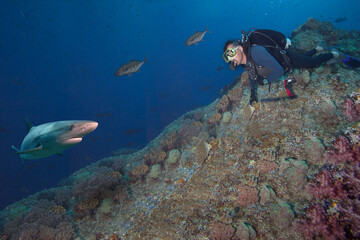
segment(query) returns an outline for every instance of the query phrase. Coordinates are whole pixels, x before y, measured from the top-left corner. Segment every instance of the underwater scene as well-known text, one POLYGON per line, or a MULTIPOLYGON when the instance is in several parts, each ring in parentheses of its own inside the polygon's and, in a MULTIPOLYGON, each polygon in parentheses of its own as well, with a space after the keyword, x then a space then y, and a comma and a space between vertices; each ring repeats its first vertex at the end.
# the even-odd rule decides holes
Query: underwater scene
POLYGON ((360 2, 352 0, 275 1, 197 0, 1 0, 0 5, 0 223, 0 240, 51 240, 181 239, 242 240, 267 239, 360 239, 360 14, 360 2))

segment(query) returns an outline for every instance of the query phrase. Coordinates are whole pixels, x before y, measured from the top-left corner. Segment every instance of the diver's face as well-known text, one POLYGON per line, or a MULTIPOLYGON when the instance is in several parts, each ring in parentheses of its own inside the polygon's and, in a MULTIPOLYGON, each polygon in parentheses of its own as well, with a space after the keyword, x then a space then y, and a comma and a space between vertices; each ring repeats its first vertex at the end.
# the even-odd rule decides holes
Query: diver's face
MULTIPOLYGON (((236 50, 236 55, 230 59, 230 60, 235 67, 241 64, 245 64, 246 62, 245 56, 244 55, 242 46, 238 46, 236 50)), ((233 48, 234 50, 235 46, 232 44, 231 44, 226 48, 228 49, 233 48)))

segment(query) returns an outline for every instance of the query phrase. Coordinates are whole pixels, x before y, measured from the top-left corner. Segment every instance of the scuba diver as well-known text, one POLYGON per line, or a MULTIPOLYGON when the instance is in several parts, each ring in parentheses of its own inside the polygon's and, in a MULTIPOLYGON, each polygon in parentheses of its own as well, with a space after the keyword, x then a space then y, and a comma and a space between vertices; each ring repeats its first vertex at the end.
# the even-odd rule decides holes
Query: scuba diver
MULTIPOLYGON (((263 29, 250 30, 248 33, 242 31, 242 40, 229 40, 225 43, 224 48, 223 58, 229 65, 230 69, 235 70, 240 64, 243 69, 249 73, 251 90, 250 101, 250 105, 254 102, 258 102, 257 93, 257 89, 258 85, 264 85, 269 84, 270 91, 270 84, 280 79, 286 73, 296 68, 315 68, 328 61, 334 58, 339 58, 340 52, 334 49, 328 53, 324 53, 313 56, 317 53, 323 51, 323 47, 319 46, 309 51, 302 55, 294 52, 290 49, 291 41, 285 37, 282 33, 276 31, 263 29)), ((294 79, 285 79, 284 85, 289 98, 296 98, 292 85, 295 81, 294 79)))

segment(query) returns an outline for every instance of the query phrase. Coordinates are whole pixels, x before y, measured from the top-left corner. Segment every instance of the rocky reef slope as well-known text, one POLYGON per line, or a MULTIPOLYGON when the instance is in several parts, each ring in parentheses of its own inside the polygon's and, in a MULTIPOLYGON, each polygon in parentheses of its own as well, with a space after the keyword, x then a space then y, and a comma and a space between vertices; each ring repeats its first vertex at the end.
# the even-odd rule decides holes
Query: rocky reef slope
MULTIPOLYGON (((77 172, 60 183, 58 187, 40 192, 8 207, 0 213, 1 221, 0 239, 159 239, 352 239, 360 237, 359 193, 360 187, 360 124, 360 72, 335 63, 310 70, 298 70, 291 74, 297 81, 294 87, 298 99, 288 99, 282 81, 272 85, 270 93, 267 86, 259 89, 259 103, 249 107, 249 81, 246 73, 236 78, 237 84, 223 96, 208 106, 186 114, 171 124, 153 141, 144 149, 129 155, 120 155, 104 159, 77 172)), ((341 44, 342 50, 353 55, 357 55, 360 32, 337 30, 329 23, 310 19, 293 32, 292 38, 295 48, 305 51, 317 46, 320 41, 330 46, 341 44)))

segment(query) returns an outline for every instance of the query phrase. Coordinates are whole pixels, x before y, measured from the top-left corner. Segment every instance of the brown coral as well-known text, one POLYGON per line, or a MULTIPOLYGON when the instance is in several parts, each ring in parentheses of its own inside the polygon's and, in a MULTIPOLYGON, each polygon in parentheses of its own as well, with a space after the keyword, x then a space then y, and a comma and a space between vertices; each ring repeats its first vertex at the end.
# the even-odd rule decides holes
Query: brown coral
POLYGON ((157 150, 150 152, 149 159, 150 157, 151 163, 152 164, 154 164, 162 162, 164 159, 165 161, 166 156, 166 152, 162 151, 155 151, 157 150))
POLYGON ((78 206, 79 209, 82 210, 90 210, 94 209, 98 206, 99 202, 99 199, 95 198, 90 198, 92 199, 86 199, 81 202, 80 203, 78 206))
POLYGON ((110 171, 112 172, 108 172, 107 174, 110 178, 114 179, 118 179, 122 178, 122 174, 118 171, 110 171))
POLYGON ((212 124, 217 122, 220 121, 222 115, 220 113, 216 113, 212 115, 209 119, 209 123, 212 124))
POLYGON ((231 103, 235 103, 235 104, 240 102, 240 99, 241 101, 243 91, 242 88, 238 87, 233 88, 228 94, 228 97, 231 103))
POLYGON ((223 113, 227 111, 228 107, 230 102, 228 96, 226 95, 224 95, 219 102, 217 106, 217 110, 219 113, 223 113))
POLYGON ((55 214, 58 213, 62 213, 66 212, 66 210, 63 206, 59 205, 54 205, 50 207, 49 206, 48 210, 53 213, 55 214))
POLYGON ((172 131, 171 133, 170 131, 162 141, 161 144, 162 148, 168 151, 172 150, 172 149, 176 148, 178 137, 176 131, 172 131))
POLYGON ((149 166, 145 165, 138 165, 140 166, 136 166, 131 172, 131 175, 135 177, 138 177, 143 175, 147 173, 149 169, 149 166))

